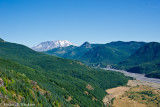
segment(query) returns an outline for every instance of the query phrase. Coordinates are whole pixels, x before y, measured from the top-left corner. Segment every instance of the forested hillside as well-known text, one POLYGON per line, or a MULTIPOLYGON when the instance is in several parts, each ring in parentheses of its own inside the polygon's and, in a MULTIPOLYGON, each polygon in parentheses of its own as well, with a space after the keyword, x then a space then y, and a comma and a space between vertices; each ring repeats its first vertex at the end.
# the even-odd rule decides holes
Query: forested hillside
POLYGON ((22 74, 26 75, 29 79, 34 81, 38 83, 40 87, 41 87, 47 91, 49 91, 52 93, 50 94, 54 96, 53 102, 57 101, 57 105, 69 105, 90 106, 101 106, 103 105, 102 100, 103 98, 106 94, 105 89, 106 89, 126 84, 129 78, 128 78, 123 75, 119 73, 109 71, 105 71, 97 69, 93 69, 84 65, 80 62, 79 61, 63 59, 58 57, 53 56, 42 53, 36 52, 25 46, 17 44, 6 42, 0 42, 0 54, 1 60, 0 66, 5 69, 9 70, 13 70, 22 74))
POLYGON ((81 61, 83 61, 89 65, 94 66, 92 65, 104 67, 108 65, 116 64, 125 59, 128 55, 128 53, 121 51, 117 49, 105 46, 97 46, 91 49, 87 52, 85 53, 81 59, 81 61), (96 64, 98 65, 95 65, 96 64))
POLYGON ((32 77, 36 78, 35 80, 37 79, 35 74, 32 72, 34 72, 33 69, 15 63, 11 61, 5 60, 0 58, 0 97, 0 102, 2 107, 5 104, 10 104, 16 106, 17 104, 23 106, 44 106, 48 107, 59 106, 63 106, 64 103, 61 103, 56 96, 52 96, 54 95, 50 93, 52 92, 47 91, 37 84, 40 84, 30 79, 23 73, 33 74, 32 77))
POLYGON ((120 63, 119 62, 119 67, 125 69, 129 72, 142 73, 147 74, 145 75, 149 77, 160 78, 160 43, 154 42, 150 42, 152 43, 149 43, 143 46, 138 50, 137 51, 137 52, 128 58, 124 61, 120 63))

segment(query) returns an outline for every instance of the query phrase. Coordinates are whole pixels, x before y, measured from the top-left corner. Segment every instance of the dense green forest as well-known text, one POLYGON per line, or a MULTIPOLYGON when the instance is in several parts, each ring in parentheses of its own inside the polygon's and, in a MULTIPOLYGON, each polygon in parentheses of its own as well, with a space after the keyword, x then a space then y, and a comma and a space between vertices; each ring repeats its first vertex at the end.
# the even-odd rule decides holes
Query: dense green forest
POLYGON ((87 52, 84 55, 81 59, 82 60, 89 65, 94 65, 95 63, 98 64, 94 66, 102 66, 100 67, 104 66, 105 67, 107 65, 116 64, 123 60, 124 59, 128 56, 128 53, 126 53, 117 49, 109 47, 103 46, 97 46, 91 49, 87 52))
POLYGON ((0 58, 0 80, 1 78, 4 82, 4 86, 0 87, 1 88, 1 92, 3 95, 2 100, 1 98, 1 103, 17 103, 21 104, 21 103, 25 104, 32 103, 30 104, 34 104, 37 106, 41 106, 43 105, 48 107, 55 106, 63 106, 67 105, 58 98, 58 95, 54 95, 50 93, 52 92, 47 91, 42 85, 43 82, 46 82, 43 80, 46 80, 42 73, 35 72, 35 70, 29 67, 16 63, 15 62, 0 58), (42 75, 37 76, 37 73, 42 75), (4 96, 7 96, 7 98, 4 98, 4 96), (30 77, 31 79, 27 78, 30 77), (40 81, 41 79, 41 83, 40 81))
MULTIPOLYGON (((119 73, 97 69, 94 69, 84 65, 81 62, 74 60, 65 59, 49 55, 47 55, 43 53, 36 52, 25 46, 13 43, 5 42, 0 42, 0 66, 3 70, 1 72, 5 72, 5 69, 9 72, 14 71, 13 74, 19 73, 22 75, 24 74, 26 77, 33 81, 37 82, 38 86, 45 90, 50 92, 51 94, 52 103, 48 102, 48 98, 47 97, 44 103, 51 105, 59 105, 63 106, 78 105, 83 107, 88 106, 93 106, 97 107, 99 106, 103 106, 102 100, 105 95, 107 94, 105 91, 106 89, 115 87, 126 84, 129 78, 124 76, 124 75, 119 73)), ((39 102, 35 104, 44 104, 39 102)))
POLYGON ((131 55, 135 52, 142 46, 146 44, 145 42, 135 42, 133 41, 129 42, 115 41, 117 42, 112 42, 105 44, 91 44, 87 42, 83 43, 81 46, 77 47, 78 46, 73 46, 57 48, 44 52, 46 53, 57 56, 70 59, 75 59, 80 61, 90 66, 99 66, 104 67, 108 65, 112 65, 117 64, 122 61, 129 57, 131 55))
POLYGON ((119 64, 119 68, 125 69, 129 72, 142 73, 146 74, 147 77, 160 78, 160 43, 154 42, 150 42, 152 43, 149 43, 143 46, 139 49, 132 55, 128 58, 120 63, 119 64))

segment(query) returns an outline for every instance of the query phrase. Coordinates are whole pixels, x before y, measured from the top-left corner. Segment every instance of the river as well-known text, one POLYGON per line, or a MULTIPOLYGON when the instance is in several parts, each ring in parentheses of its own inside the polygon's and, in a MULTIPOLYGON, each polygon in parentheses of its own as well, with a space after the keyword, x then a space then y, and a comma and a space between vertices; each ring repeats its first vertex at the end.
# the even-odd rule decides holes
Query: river
POLYGON ((103 68, 101 69, 108 70, 122 73, 126 76, 132 77, 136 79, 137 80, 148 82, 157 83, 155 84, 160 84, 160 79, 154 78, 149 78, 144 76, 146 75, 143 74, 133 73, 122 70, 113 69, 107 68, 103 68))

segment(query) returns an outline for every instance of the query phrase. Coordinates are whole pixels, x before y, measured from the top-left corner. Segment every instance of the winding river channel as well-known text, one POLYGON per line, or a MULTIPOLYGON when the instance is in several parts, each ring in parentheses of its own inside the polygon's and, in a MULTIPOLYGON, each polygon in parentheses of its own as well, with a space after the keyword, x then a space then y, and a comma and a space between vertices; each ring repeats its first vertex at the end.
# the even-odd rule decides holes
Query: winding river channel
POLYGON ((143 74, 133 73, 122 70, 113 69, 107 68, 103 68, 104 70, 108 70, 122 73, 126 76, 132 77, 136 79, 137 80, 148 82, 159 84, 160 84, 160 79, 152 78, 145 77, 145 75, 143 74))

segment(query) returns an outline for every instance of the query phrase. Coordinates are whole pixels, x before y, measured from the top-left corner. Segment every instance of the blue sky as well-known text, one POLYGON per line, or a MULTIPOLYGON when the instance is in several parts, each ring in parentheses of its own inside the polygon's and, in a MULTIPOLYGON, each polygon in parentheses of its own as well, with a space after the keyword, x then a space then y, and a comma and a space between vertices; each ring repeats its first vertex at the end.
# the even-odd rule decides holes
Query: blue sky
POLYGON ((30 47, 34 46, 44 41, 59 40, 66 40, 70 41, 75 44, 79 45, 86 41, 93 43, 104 43, 121 40, 122 41, 148 41, 146 42, 155 41, 160 42, 160 0, 0 0, 0 37, 10 42, 14 42, 26 45, 30 47))

